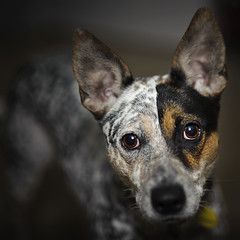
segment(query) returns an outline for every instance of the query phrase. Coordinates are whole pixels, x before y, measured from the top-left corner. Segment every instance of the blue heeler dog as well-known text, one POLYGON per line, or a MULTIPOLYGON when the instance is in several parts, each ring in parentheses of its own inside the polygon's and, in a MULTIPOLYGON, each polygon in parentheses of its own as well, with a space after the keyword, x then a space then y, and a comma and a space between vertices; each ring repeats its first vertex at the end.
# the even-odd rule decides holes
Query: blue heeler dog
POLYGON ((197 11, 190 25, 179 44, 173 57, 170 73, 166 75, 143 78, 133 78, 129 68, 118 55, 85 30, 76 30, 73 39, 72 65, 69 58, 61 55, 45 58, 38 58, 20 72, 11 96, 5 130, 7 150, 7 172, 12 193, 20 200, 24 200, 50 159, 57 158, 65 171, 71 186, 81 202, 85 205, 91 222, 93 239, 157 239, 180 236, 184 239, 194 239, 194 234, 198 237, 202 234, 216 235, 221 234, 223 224, 220 202, 217 189, 210 178, 218 153, 218 121, 220 96, 226 84, 225 49, 223 38, 212 12, 208 8, 204 7, 197 11), (79 92, 82 104, 86 109, 80 107, 79 92), (107 152, 103 151, 105 142, 107 152), (72 66, 75 77, 75 81, 72 72, 72 66))

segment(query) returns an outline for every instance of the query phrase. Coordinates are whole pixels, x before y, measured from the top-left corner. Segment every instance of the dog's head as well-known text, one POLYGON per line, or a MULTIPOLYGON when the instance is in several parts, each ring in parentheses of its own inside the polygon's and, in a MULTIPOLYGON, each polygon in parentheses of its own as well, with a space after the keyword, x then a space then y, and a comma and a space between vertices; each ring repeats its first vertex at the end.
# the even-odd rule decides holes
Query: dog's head
POLYGON ((204 186, 210 174, 216 160, 218 149, 218 131, 217 126, 220 95, 226 84, 225 57, 225 48, 223 39, 215 19, 210 10, 205 7, 198 10, 177 48, 172 61, 171 71, 168 75, 134 79, 128 67, 119 56, 86 31, 82 30, 77 30, 74 35, 73 50, 73 70, 80 87, 80 92, 82 103, 95 117, 100 123, 106 139, 108 155, 114 170, 126 186, 132 190, 139 208, 145 217, 156 220, 169 220, 186 218, 192 216, 198 211, 204 191, 204 186))

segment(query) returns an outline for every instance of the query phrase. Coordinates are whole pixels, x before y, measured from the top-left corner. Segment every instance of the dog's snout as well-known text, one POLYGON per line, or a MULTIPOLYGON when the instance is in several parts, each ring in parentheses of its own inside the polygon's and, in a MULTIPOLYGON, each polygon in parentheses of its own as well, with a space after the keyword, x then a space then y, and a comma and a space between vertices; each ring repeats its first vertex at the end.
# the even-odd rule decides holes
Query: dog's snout
POLYGON ((182 186, 178 184, 173 184, 175 185, 166 185, 157 187, 152 190, 151 195, 151 199, 153 208, 159 213, 163 215, 168 215, 175 214, 181 211, 181 210, 184 206, 186 199, 185 193, 184 192, 182 186))

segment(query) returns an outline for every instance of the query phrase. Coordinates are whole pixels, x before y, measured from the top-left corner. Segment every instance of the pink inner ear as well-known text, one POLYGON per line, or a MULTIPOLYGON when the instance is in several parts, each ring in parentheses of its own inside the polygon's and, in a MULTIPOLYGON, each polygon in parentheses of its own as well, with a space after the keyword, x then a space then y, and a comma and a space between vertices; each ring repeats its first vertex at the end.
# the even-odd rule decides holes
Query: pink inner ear
POLYGON ((112 97, 115 96, 114 91, 114 79, 116 78, 114 74, 114 73, 103 70, 98 70, 98 71, 90 73, 88 75, 89 82, 91 82, 91 88, 89 88, 89 92, 91 96, 93 102, 95 102, 95 104, 107 104, 112 97))
POLYGON ((103 96, 105 97, 104 101, 107 101, 108 98, 112 96, 113 92, 111 87, 106 87, 103 91, 103 96))
POLYGON ((197 60, 194 60, 190 62, 189 65, 194 76, 193 77, 193 85, 197 84, 195 83, 199 81, 200 81, 200 83, 206 86, 209 86, 210 84, 209 77, 207 72, 206 67, 201 61, 197 60))
POLYGON ((98 79, 98 80, 100 87, 98 88, 98 92, 102 102, 107 102, 109 99, 113 94, 113 86, 114 82, 112 74, 108 72, 102 71, 101 79, 98 79))

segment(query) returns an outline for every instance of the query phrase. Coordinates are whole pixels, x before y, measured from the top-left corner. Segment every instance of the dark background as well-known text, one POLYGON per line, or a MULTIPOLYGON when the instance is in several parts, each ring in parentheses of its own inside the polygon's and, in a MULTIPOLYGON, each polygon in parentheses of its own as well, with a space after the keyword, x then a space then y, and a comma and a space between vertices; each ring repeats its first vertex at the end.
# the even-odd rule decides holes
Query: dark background
MULTIPOLYGON (((170 60, 175 49, 196 10, 201 6, 208 5, 215 13, 223 32, 227 47, 227 61, 229 76, 229 84, 223 95, 220 123, 221 142, 220 151, 220 158, 216 170, 217 180, 222 186, 228 212, 228 217, 230 228, 231 239, 240 239, 240 123, 240 82, 239 78, 240 70, 239 60, 240 56, 240 5, 238 0, 226 0, 206 1, 170 0, 163 1, 155 0, 148 1, 140 0, 118 0, 114 1, 108 0, 80 0, 56 1, 24 0, 22 1, 9 1, 0 5, 0 120, 1 124, 6 109, 4 98, 8 94, 13 77, 20 66, 34 55, 54 49, 64 49, 70 52, 73 30, 78 27, 87 29, 116 51, 129 65, 135 76, 145 76, 168 73, 170 66, 170 60)), ((1 152, 0 165, 0 239, 16 239, 14 232, 13 223, 17 218, 23 224, 18 228, 19 233, 23 232, 27 223, 30 227, 29 239, 81 239, 85 239, 87 230, 86 219, 82 217, 84 213, 75 197, 69 189, 63 178, 63 173, 57 164, 53 163, 46 172, 42 182, 38 186, 36 193, 22 208, 16 216, 12 217, 9 213, 14 207, 8 197, 4 185, 4 157, 1 152)), ((1 125, 1 130, 5 127, 1 125)))

